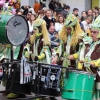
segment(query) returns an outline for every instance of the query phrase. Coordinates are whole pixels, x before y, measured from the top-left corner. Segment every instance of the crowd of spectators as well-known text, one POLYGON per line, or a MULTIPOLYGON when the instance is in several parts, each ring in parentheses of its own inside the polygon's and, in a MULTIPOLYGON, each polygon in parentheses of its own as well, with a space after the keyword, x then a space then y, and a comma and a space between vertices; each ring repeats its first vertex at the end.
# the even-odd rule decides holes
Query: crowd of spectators
MULTIPOLYGON (((20 6, 20 3, 16 0, 16 3, 8 2, 10 0, 6 0, 4 7, 1 8, 1 12, 5 7, 5 5, 7 6, 11 6, 16 10, 16 14, 25 16, 26 20, 27 19, 29 27, 29 35, 31 35, 33 31, 33 29, 34 21, 38 18, 43 18, 46 22, 47 27, 49 35, 51 40, 51 44, 54 45, 51 47, 57 46, 60 44, 55 42, 58 42, 53 40, 55 40, 55 38, 59 38, 59 32, 62 28, 67 17, 70 12, 70 6, 65 4, 64 2, 62 6, 61 3, 57 2, 51 0, 51 1, 48 6, 47 8, 44 3, 36 1, 34 5, 33 6, 33 7, 28 6, 30 5, 26 5, 20 6)), ((83 31, 85 32, 89 32, 90 28, 91 28, 91 24, 96 18, 100 13, 100 8, 96 7, 92 8, 94 9, 90 9, 87 11, 82 11, 81 16, 79 16, 79 9, 77 8, 73 8, 73 12, 72 10, 73 15, 77 17, 78 18, 79 18, 80 25, 83 31)))

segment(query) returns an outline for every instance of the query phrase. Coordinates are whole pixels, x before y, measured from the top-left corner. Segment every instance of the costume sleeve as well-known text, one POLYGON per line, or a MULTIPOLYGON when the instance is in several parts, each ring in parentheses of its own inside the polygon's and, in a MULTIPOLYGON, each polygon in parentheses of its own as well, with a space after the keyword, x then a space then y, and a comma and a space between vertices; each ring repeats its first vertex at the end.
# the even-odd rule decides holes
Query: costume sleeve
POLYGON ((41 60, 45 58, 46 57, 45 53, 43 53, 37 57, 39 58, 37 59, 41 60))
POLYGON ((78 59, 79 57, 79 52, 78 52, 74 54, 73 53, 74 59, 78 59))
POLYGON ((91 65, 93 62, 95 65, 95 67, 100 67, 100 58, 97 60, 95 60, 91 61, 91 65))

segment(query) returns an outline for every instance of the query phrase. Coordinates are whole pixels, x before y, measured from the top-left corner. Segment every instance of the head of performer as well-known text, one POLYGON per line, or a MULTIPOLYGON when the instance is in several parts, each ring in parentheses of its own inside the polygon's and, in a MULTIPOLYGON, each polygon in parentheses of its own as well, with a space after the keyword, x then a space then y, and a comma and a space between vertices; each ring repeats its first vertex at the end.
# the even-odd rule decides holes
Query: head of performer
POLYGON ((100 40, 100 14, 92 24, 91 32, 91 36, 93 41, 97 41, 100 40))
POLYGON ((73 47, 75 47, 76 46, 78 42, 78 38, 79 34, 83 33, 82 29, 81 28, 79 23, 79 19, 72 14, 69 14, 62 29, 59 34, 60 34, 60 38, 65 44, 67 42, 67 38, 70 33, 71 37, 71 41, 70 45, 73 47))
POLYGON ((78 37, 79 41, 80 46, 81 45, 85 44, 86 45, 90 45, 92 43, 92 39, 89 35, 88 33, 84 33, 84 31, 81 35, 80 33, 78 37))
POLYGON ((42 36, 43 38, 42 37, 43 41, 43 44, 46 45, 50 45, 50 40, 48 32, 46 27, 46 23, 43 19, 39 18, 38 18, 34 21, 33 32, 33 33, 30 37, 31 44, 33 44, 36 38, 38 38, 42 36))

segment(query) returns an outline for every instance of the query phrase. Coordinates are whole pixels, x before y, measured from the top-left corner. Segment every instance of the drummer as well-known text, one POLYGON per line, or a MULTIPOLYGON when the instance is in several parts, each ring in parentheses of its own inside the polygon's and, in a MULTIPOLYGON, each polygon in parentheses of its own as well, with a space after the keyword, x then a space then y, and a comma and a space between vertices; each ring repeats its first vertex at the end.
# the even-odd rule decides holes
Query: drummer
POLYGON ((34 34, 30 35, 29 41, 25 47, 25 49, 23 50, 25 50, 24 54, 27 59, 34 61, 38 61, 42 63, 46 63, 46 61, 48 65, 49 64, 51 63, 51 54, 50 45, 50 41, 49 37, 48 32, 45 26, 46 26, 46 22, 42 19, 39 18, 34 21, 33 29, 34 27, 33 32, 33 33, 34 34))
POLYGON ((69 16, 68 16, 64 25, 62 29, 59 33, 61 41, 61 43, 58 50, 57 55, 54 60, 53 62, 57 62, 58 59, 58 64, 60 64, 64 66, 65 67, 70 65, 74 65, 75 67, 75 63, 76 64, 74 60, 70 62, 67 58, 68 58, 68 55, 72 54, 78 51, 79 48, 78 43, 78 34, 82 34, 84 32, 80 29, 82 28, 80 27, 78 18, 73 15, 74 14, 69 14, 69 16), (61 61, 62 59, 63 63, 61 61))
MULTIPOLYGON (((50 64, 52 63, 52 59, 51 59, 52 57, 50 45, 50 41, 48 33, 46 26, 46 23, 43 19, 39 18, 34 21, 34 25, 33 34, 31 35, 29 40, 30 40, 28 44, 26 46, 24 50, 25 50, 25 54, 24 52, 26 58, 33 61, 37 61, 45 64, 50 64)), ((53 97, 50 97, 50 100, 57 100, 53 97)))
MULTIPOLYGON (((92 24, 91 33, 92 43, 87 45, 86 44, 84 48, 83 52, 84 50, 83 56, 84 54, 84 59, 82 60, 79 59, 81 63, 83 63, 84 70, 89 71, 95 74, 96 74, 95 87, 94 95, 93 96, 93 100, 99 100, 100 98, 100 69, 99 71, 100 63, 100 16, 98 16, 94 22, 92 24)), ((69 57, 70 60, 75 59, 80 57, 78 56, 82 54, 79 53, 71 55, 69 57)))

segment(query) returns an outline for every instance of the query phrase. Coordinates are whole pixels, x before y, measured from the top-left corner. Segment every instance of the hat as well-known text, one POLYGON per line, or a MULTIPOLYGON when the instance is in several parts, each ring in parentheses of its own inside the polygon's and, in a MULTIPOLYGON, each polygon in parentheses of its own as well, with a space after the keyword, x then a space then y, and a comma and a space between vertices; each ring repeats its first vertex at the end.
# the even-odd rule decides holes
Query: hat
POLYGON ((77 19, 79 19, 72 14, 69 14, 65 22, 65 24, 67 27, 69 26, 73 26, 77 23, 77 19))
POLYGON ((38 27, 36 28, 41 27, 41 33, 43 36, 43 41, 44 45, 50 45, 50 40, 48 32, 46 27, 46 23, 45 20, 44 20, 41 18, 37 18, 34 22, 33 28, 34 28, 38 27))
POLYGON ((100 15, 99 15, 92 24, 92 29, 95 29, 99 31, 99 33, 97 37, 98 38, 100 38, 100 15))
POLYGON ((66 27, 70 27, 71 29, 71 34, 72 36, 71 37, 70 46, 75 47, 77 45, 78 41, 79 34, 82 34, 83 32, 81 28, 79 23, 79 19, 72 14, 69 14, 66 20, 64 25, 60 31, 59 34, 60 34, 60 38, 65 44, 67 41, 67 36, 66 27))
POLYGON ((34 21, 34 26, 32 27, 36 27, 41 26, 41 25, 43 21, 43 19, 41 18, 39 18, 34 21))

